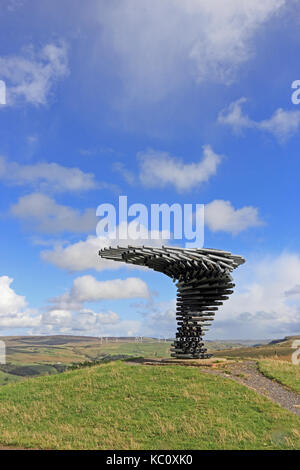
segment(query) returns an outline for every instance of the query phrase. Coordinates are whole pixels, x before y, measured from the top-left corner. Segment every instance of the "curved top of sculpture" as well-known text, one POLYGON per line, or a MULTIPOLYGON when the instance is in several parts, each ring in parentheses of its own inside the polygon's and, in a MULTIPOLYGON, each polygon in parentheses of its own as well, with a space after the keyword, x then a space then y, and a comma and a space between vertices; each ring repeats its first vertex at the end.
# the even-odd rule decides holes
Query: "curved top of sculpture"
POLYGON ((168 246, 157 247, 145 246, 133 246, 121 247, 113 247, 105 248, 99 251, 99 255, 103 258, 114 260, 137 265, 146 266, 152 269, 163 273, 176 280, 185 279, 196 276, 206 276, 210 273, 212 275, 220 275, 228 273, 246 261, 242 256, 235 255, 230 252, 216 249, 198 248, 194 249, 180 248, 168 246))

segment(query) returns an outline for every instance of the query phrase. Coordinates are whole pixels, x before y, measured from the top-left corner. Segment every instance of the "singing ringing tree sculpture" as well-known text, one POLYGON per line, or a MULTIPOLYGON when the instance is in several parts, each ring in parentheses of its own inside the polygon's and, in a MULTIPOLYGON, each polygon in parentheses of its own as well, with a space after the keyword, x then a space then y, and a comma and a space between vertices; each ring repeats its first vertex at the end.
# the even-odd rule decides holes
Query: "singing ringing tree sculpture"
POLYGON ((163 246, 159 248, 144 246, 140 247, 128 246, 129 247, 105 248, 99 251, 99 255, 103 258, 144 266, 163 273, 172 278, 176 283, 177 291, 176 317, 178 324, 176 338, 171 349, 171 356, 184 359, 202 359, 210 357, 204 345, 202 338, 210 325, 217 310, 233 291, 234 285, 231 272, 241 264, 245 262, 244 258, 226 251, 211 249, 191 249, 168 247, 163 246))

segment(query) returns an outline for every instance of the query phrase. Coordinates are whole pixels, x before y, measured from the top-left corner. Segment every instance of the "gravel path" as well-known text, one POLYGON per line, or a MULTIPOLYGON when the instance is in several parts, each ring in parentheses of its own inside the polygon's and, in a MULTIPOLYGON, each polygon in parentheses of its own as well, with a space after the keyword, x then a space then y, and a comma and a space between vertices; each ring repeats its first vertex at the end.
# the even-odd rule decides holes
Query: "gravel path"
POLYGON ((205 370, 205 372, 219 375, 230 378, 257 391, 260 394, 264 395, 284 408, 296 414, 300 417, 300 395, 288 389, 284 386, 274 380, 267 378, 259 371, 255 362, 251 361, 246 361, 239 363, 239 362, 225 365, 227 366, 223 369, 211 369, 205 370))

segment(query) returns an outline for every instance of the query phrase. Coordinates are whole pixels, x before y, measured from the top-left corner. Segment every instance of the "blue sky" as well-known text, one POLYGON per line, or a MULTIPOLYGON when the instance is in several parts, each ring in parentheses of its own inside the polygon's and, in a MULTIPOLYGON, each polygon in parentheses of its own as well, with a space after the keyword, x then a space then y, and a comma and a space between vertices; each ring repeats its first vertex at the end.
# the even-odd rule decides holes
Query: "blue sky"
POLYGON ((85 2, 75 0, 45 1, 7 0, 2 3, 0 14, 0 79, 6 83, 6 105, 0 105, 1 268, 0 334, 162 335, 169 336, 175 332, 175 287, 167 277, 144 270, 130 269, 98 259, 97 250, 108 243, 96 239, 96 207, 103 202, 117 205, 119 195, 127 195, 129 203, 205 204, 205 246, 225 249, 244 256, 248 261, 234 273, 236 292, 217 314, 207 338, 268 338, 300 333, 299 176, 300 106, 292 103, 292 82, 300 78, 298 57, 300 48, 299 25, 300 2, 280 0, 247 1, 157 0, 92 0, 85 2), (219 160, 215 168, 208 170, 204 167, 205 149, 209 149, 208 163, 219 160))

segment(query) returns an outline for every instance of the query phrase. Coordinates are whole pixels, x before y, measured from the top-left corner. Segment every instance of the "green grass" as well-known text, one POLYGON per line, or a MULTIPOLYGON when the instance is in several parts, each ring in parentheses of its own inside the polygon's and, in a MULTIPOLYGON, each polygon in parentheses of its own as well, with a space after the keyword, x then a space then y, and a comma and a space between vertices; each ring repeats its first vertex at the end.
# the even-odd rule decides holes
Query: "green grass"
POLYGON ((254 359, 258 360, 264 358, 269 358, 289 361, 293 350, 290 346, 281 346, 265 345, 267 346, 251 347, 243 347, 231 349, 225 349, 217 351, 212 350, 214 357, 223 357, 237 359, 254 359))
POLYGON ((196 368, 129 365, 120 361, 64 373, 56 375, 34 378, 0 388, 0 444, 10 446, 50 449, 259 449, 300 449, 300 419, 250 389, 228 379, 202 373, 196 368))
POLYGON ((0 386, 8 384, 8 383, 12 383, 16 382, 22 378, 9 373, 4 372, 0 370, 0 386))
POLYGON ((274 360, 262 360, 258 362, 259 366, 259 370, 265 375, 270 378, 275 379, 281 383, 285 385, 296 392, 300 393, 300 366, 289 363, 284 361, 274 360))
POLYGON ((4 365, 0 365, 0 372, 1 372, 16 376, 27 377, 46 374, 52 374, 57 372, 56 368, 52 365, 44 364, 27 364, 17 365, 9 363, 4 365))
POLYGON ((162 341, 163 342, 153 341, 146 341, 142 343, 128 342, 114 342, 104 343, 98 351, 102 354, 126 354, 134 356, 153 357, 163 358, 170 357, 170 347, 171 343, 162 341))

